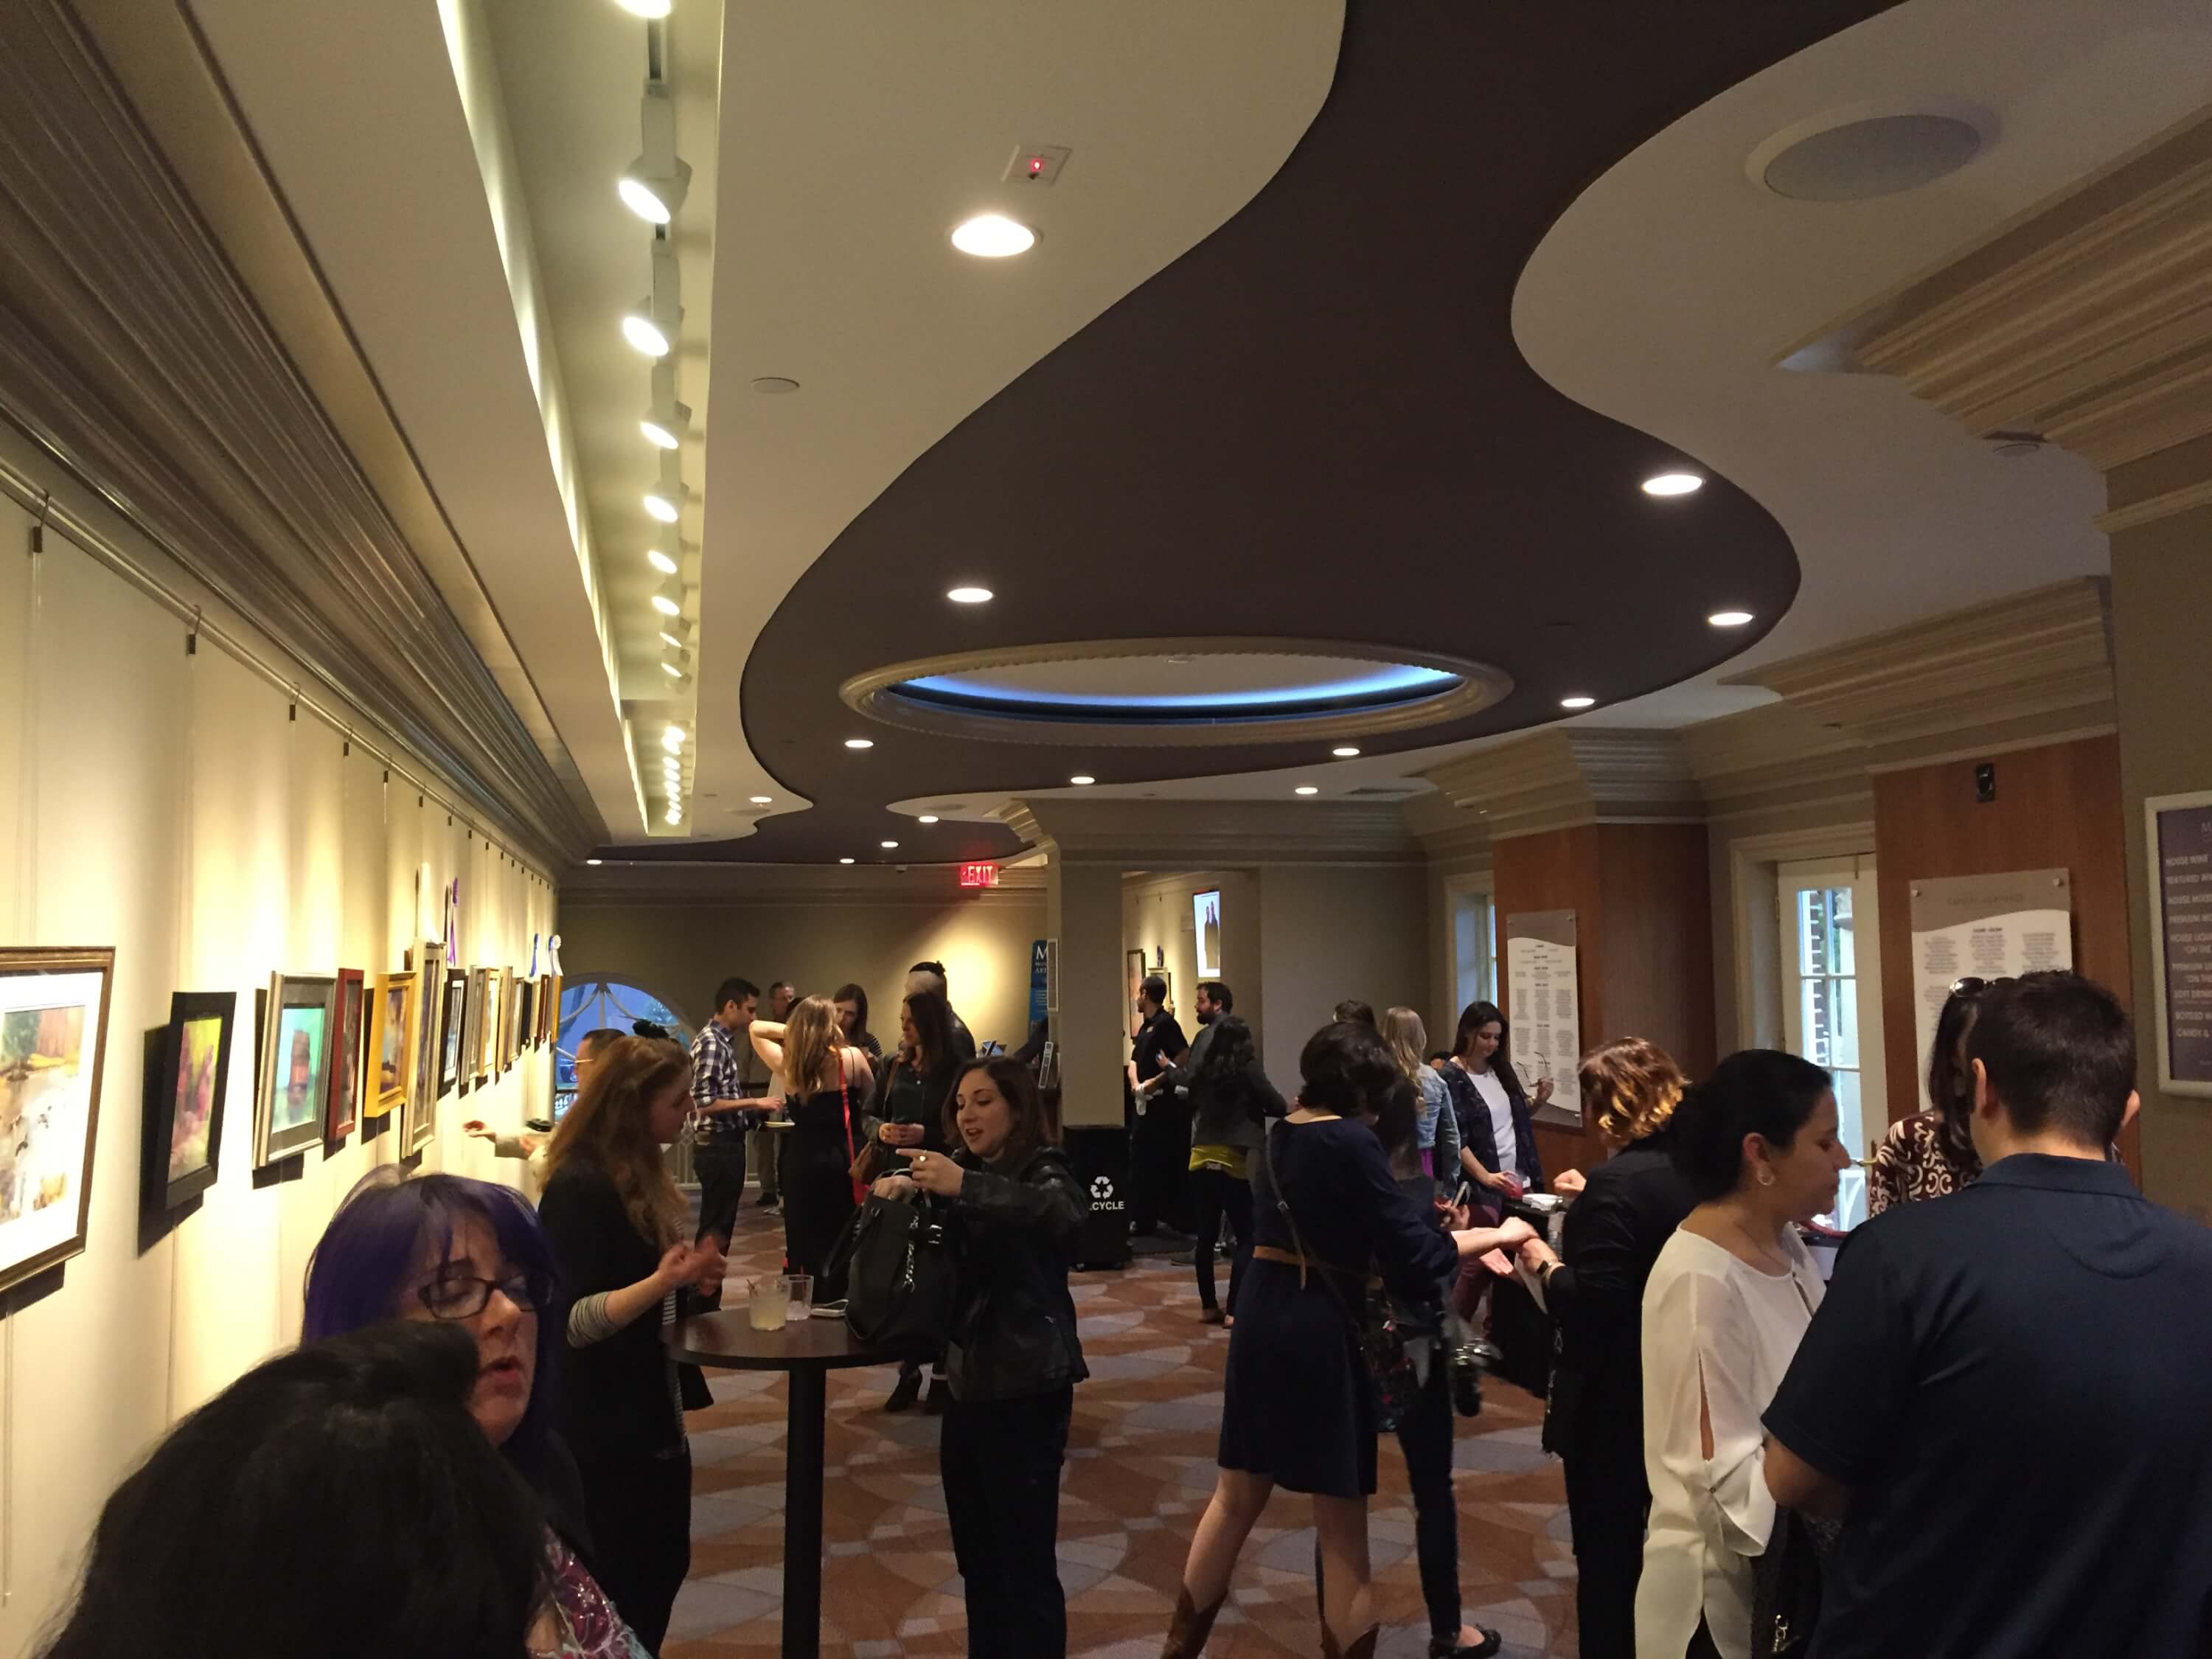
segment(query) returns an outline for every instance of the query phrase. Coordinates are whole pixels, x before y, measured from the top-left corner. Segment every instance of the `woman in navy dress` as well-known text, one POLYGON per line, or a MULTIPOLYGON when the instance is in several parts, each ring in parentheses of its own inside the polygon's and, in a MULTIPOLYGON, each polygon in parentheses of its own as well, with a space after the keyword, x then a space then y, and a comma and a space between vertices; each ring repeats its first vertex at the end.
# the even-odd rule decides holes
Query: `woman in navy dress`
POLYGON ((1376 1485, 1377 1409, 1346 1307, 1358 1308, 1370 1274, 1418 1302, 1454 1264, 1496 1249, 1513 1249, 1534 1231, 1517 1219, 1493 1228, 1444 1232, 1394 1181, 1382 1146, 1411 1133, 1413 1090, 1371 1027, 1337 1022, 1316 1033, 1301 1055, 1302 1089, 1296 1109, 1269 1131, 1269 1146, 1251 1159, 1255 1246, 1230 1342, 1217 1488, 1194 1534, 1163 1659, 1196 1659, 1222 1603, 1241 1547, 1277 1486, 1311 1495, 1322 1576, 1322 1652, 1334 1659, 1371 1656, 1378 1632, 1371 1622, 1365 1509, 1376 1485))

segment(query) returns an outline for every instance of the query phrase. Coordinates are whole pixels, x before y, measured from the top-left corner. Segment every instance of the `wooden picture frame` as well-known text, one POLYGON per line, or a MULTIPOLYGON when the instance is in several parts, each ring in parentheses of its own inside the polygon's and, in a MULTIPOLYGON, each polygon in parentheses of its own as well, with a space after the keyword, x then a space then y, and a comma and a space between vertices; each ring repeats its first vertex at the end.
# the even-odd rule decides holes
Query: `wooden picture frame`
POLYGON ((466 1065, 479 1087, 489 1080, 490 1068, 489 1063, 496 1023, 497 970, 483 968, 471 969, 471 999, 474 1011, 466 1065))
POLYGON ((254 1161, 257 1170, 280 1161, 322 1139, 327 1110, 332 1044, 336 1036, 336 975, 273 973, 260 1023, 254 1117, 254 1161))
POLYGON ((0 1290, 6 1289, 82 1253, 87 1245, 93 1165, 115 957, 113 947, 0 948, 0 1290))
POLYGON ((461 1062, 468 977, 465 970, 449 968, 445 973, 441 991, 445 1001, 441 1012, 438 1093, 441 1099, 455 1093, 462 1085, 461 1062))
POLYGON ((434 1124, 441 1017, 444 1001, 437 994, 446 956, 445 946, 441 940, 426 939, 417 959, 419 1036, 408 1097, 410 1113, 434 1124))
POLYGON ((518 1055, 529 1051, 535 1047, 537 1003, 539 982, 533 977, 518 981, 516 1029, 516 1048, 518 1055))
POLYGON ((374 1079, 371 1087, 374 1115, 380 1116, 405 1109, 409 1080, 413 1074, 416 1025, 415 999, 419 988, 419 975, 411 969, 380 977, 371 1010, 372 1038, 367 1070, 374 1079))
POLYGON ((142 1166, 142 1208, 151 1213, 171 1213, 216 1184, 238 1000, 235 993, 173 993, 169 1024, 159 1033, 156 1063, 149 1067, 142 1166))
POLYGON ((364 1027, 368 1024, 365 970, 340 969, 337 974, 333 1005, 333 1036, 324 1139, 332 1145, 343 1144, 357 1126, 365 1065, 364 1027))

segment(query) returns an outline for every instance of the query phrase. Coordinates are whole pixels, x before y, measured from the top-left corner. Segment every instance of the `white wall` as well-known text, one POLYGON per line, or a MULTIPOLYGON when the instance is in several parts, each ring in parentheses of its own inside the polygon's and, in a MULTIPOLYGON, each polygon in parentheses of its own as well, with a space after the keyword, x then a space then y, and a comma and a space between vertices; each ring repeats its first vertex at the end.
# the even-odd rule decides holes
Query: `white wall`
MULTIPOLYGON (((0 497, 0 945, 112 945, 116 954, 84 1254, 0 1299, 0 1654, 23 1654, 70 1591, 100 1504, 168 1425, 299 1333, 303 1269, 329 1214, 363 1172, 397 1158, 397 1133, 308 1152, 276 1167, 284 1177, 257 1187, 252 1166, 253 994, 274 972, 391 971, 441 917, 435 890, 461 878, 463 960, 527 969, 532 933, 550 932, 552 891, 402 781, 304 709, 292 721, 286 694, 210 642, 187 658, 185 623, 52 532, 38 559, 26 558, 31 519, 0 497), (166 1024, 174 990, 235 992, 240 1000, 216 1187, 142 1252, 138 1201, 144 1033, 166 1024), (416 873, 427 864, 431 894, 417 920, 416 873)), ((457 1109, 449 1097, 421 1166, 500 1178, 488 1149, 457 1135, 464 1115, 512 1122, 550 1105, 550 1048, 457 1109)), ((116 527, 111 536, 152 566, 159 558, 116 527)))
POLYGON ((1421 866, 1275 866, 1259 871, 1264 991, 1269 1018, 1261 1052, 1264 1068, 1287 1097, 1297 1084, 1297 1055, 1315 1030, 1330 1019, 1335 1003, 1346 999, 1366 1000, 1379 1013, 1391 1005, 1422 1008, 1431 985, 1426 873, 1421 866))
MULTIPOLYGON (((1124 877, 1122 950, 1143 950, 1148 969, 1162 952, 1173 975, 1173 1010, 1187 1036, 1195 1032, 1197 970, 1194 896, 1200 892, 1218 889, 1222 894, 1219 977, 1235 997, 1235 1012, 1254 1031, 1255 1042, 1262 1041, 1261 942, 1256 884, 1250 872, 1201 871, 1173 874, 1124 877)), ((1123 1028, 1127 1030, 1131 1015, 1123 1010, 1123 1028)))

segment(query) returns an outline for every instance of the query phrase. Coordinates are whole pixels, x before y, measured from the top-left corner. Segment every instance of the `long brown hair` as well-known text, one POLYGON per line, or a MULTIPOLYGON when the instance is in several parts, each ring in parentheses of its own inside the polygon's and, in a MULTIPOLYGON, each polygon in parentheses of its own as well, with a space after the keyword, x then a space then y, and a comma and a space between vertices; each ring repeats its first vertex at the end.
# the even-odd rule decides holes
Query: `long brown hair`
POLYGON ((834 1005, 823 996, 810 995, 795 1006, 786 1022, 783 1042, 784 1075, 793 1093, 803 1096, 836 1086, 842 1074, 842 1025, 834 1005))
POLYGON ((1377 1026, 1385 1045, 1409 1081, 1418 1082, 1418 1074, 1425 1061, 1422 1055, 1427 1041, 1425 1025, 1417 1012, 1406 1006, 1391 1006, 1383 1014, 1377 1026))
POLYGON ((595 1051, 590 1077, 553 1133, 546 1152, 548 1181, 571 1158, 600 1168, 611 1177, 633 1226, 659 1251, 680 1240, 688 1212, 651 1130, 651 1104, 672 1086, 688 1079, 693 1066, 688 1052, 671 1040, 623 1036, 595 1051))
POLYGON ((1011 1123, 1010 1137, 1000 1155, 1000 1163, 1016 1162, 1040 1146, 1060 1144, 1059 1127, 1043 1104, 1030 1066, 1008 1054, 972 1060, 962 1066, 945 1099, 942 1119, 947 1145, 957 1148, 965 1145, 957 1126, 958 1094, 967 1077, 977 1072, 985 1073, 1010 1108, 1011 1123))
POLYGON ((1675 1060, 1661 1048, 1646 1039, 1631 1036, 1607 1041, 1589 1052, 1581 1061, 1578 1076, 1582 1102, 1607 1139, 1616 1146, 1626 1146, 1656 1133, 1668 1124, 1685 1092, 1686 1081, 1675 1060))

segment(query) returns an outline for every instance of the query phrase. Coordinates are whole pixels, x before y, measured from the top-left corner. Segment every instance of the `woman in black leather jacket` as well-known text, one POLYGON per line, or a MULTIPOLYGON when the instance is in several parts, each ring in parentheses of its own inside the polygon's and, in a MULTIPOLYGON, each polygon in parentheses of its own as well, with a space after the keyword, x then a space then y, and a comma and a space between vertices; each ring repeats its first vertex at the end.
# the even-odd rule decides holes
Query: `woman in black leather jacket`
POLYGON ((1067 1283, 1069 1254, 1083 1212, 1071 1165, 1053 1139, 1028 1067, 1007 1057, 971 1062, 961 1073, 947 1109, 954 1153, 915 1152, 906 1175, 884 1177, 874 1190, 889 1197, 927 1192, 947 1206, 957 1267, 958 1299, 945 1366, 952 1401, 945 1414, 939 1458, 957 1561, 964 1583, 970 1659, 1033 1659, 1066 1653, 1066 1604, 1055 1564, 1059 1481, 1070 1425, 1073 1385, 1087 1376, 1067 1283))

